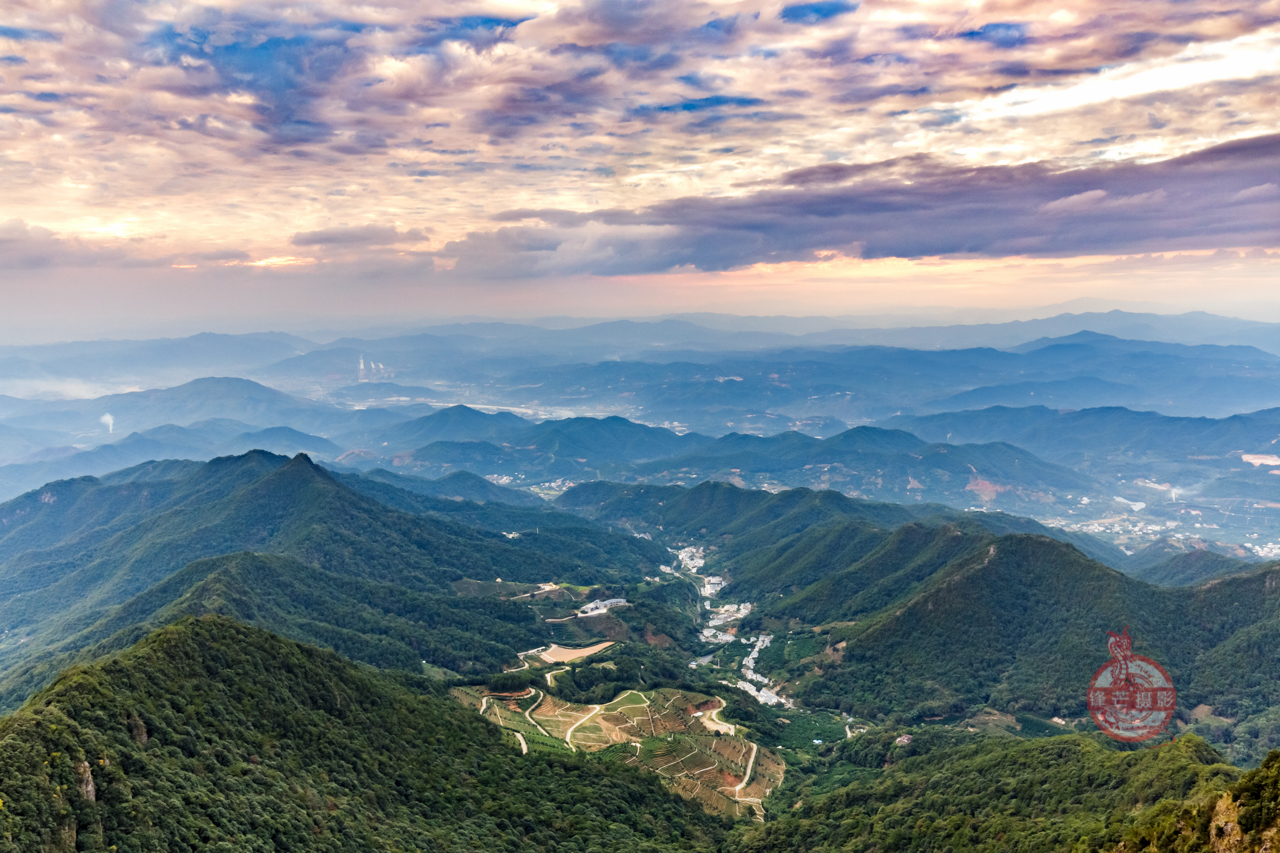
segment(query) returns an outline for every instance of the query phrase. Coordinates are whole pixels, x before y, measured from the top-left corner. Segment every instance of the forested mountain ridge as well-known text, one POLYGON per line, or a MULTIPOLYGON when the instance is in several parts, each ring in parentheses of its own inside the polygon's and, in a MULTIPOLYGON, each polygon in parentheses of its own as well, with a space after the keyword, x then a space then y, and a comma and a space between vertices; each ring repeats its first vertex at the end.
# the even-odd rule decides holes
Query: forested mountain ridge
POLYGON ((145 630, 187 613, 219 612, 307 641, 328 645, 367 663, 416 669, 421 661, 456 672, 488 672, 515 662, 517 652, 546 643, 553 634, 526 605, 500 601, 494 582, 620 584, 638 582, 668 556, 666 550, 648 540, 609 532, 578 517, 554 511, 430 498, 375 481, 359 481, 401 509, 355 491, 301 455, 291 460, 257 452, 195 466, 162 464, 121 477, 60 482, 0 506, 4 532, 0 542, 0 628, 0 704, 11 707, 69 663, 126 646, 145 630), (488 585, 486 593, 462 595, 453 585, 466 579, 488 585))
POLYGON ((1280 744, 1280 671, 1272 653, 1280 633, 1280 578, 1274 565, 1199 586, 1160 589, 1098 564, 1065 543, 1027 534, 997 536, 987 531, 915 523, 888 534, 845 569, 827 564, 826 574, 796 592, 787 589, 755 598, 755 609, 741 622, 740 631, 773 633, 776 641, 758 657, 756 670, 784 684, 809 707, 829 707, 868 720, 918 721, 931 718, 965 718, 986 706, 1007 713, 1088 721, 1084 700, 1089 679, 1107 658, 1106 633, 1129 627, 1138 652, 1158 660, 1171 674, 1180 694, 1176 731, 1194 730, 1209 736, 1238 764, 1255 764, 1280 744))
MULTIPOLYGON (((827 748, 815 766, 793 776, 779 797, 800 799, 777 820, 733 830, 663 789, 660 780, 605 761, 535 751, 523 756, 516 740, 447 697, 437 682, 411 676, 391 676, 355 666, 334 655, 214 616, 165 627, 114 658, 70 671, 0 725, 0 850, 171 851, 185 850, 306 851, 540 849, 774 853, 916 849, 921 843, 980 851, 1099 850, 1153 835, 1199 837, 1198 822, 1174 821, 1182 802, 1215 803, 1226 792, 1238 798, 1246 831, 1264 826, 1274 796, 1274 762, 1243 778, 1195 736, 1157 750, 1118 751, 1081 734, 1031 741, 925 728, 908 744, 894 730, 878 730, 827 748)), ((1149 850, 1203 850, 1207 845, 1183 844, 1149 850)))
POLYGON ((162 629, 119 657, 68 673, 0 725, 0 851, 35 851, 291 851, 444 850, 712 850, 724 836, 723 825, 662 789, 656 777, 544 754, 521 756, 518 743, 444 695, 436 683, 413 677, 390 678, 352 665, 330 652, 303 646, 222 619, 205 618, 162 629))
POLYGON ((1116 849, 1116 853, 1245 853, 1269 853, 1274 849, 1280 830, 1280 750, 1271 754, 1261 766, 1243 776, 1224 793, 1215 796, 1206 792, 1180 803, 1175 800, 1161 804, 1148 819, 1140 822, 1116 849))
POLYGON ((1050 536, 1069 543, 1108 565, 1122 566, 1126 556, 1116 548, 1090 536, 1047 527, 1033 520, 999 512, 965 513, 940 504, 902 504, 853 498, 834 490, 787 489, 776 493, 741 488, 725 482, 707 481, 692 487, 600 482, 584 483, 564 492, 555 502, 558 507, 597 521, 611 523, 668 540, 675 538, 700 539, 736 554, 778 544, 791 536, 828 524, 856 520, 891 529, 909 522, 926 519, 972 523, 998 534, 1031 533, 1050 536))
POLYGON ((443 670, 470 676, 498 671, 516 660, 519 651, 547 644, 554 632, 526 605, 490 597, 464 597, 408 588, 397 584, 335 573, 284 556, 244 552, 197 560, 80 629, 12 656, 8 666, 0 673, 0 710, 13 708, 64 669, 125 648, 150 631, 190 615, 217 614, 297 640, 333 649, 354 661, 417 673, 421 662, 443 670))
POLYGON ((1280 636, 1280 601, 1275 566, 1229 564, 1231 575, 1197 587, 1159 588, 1095 562, 1052 531, 1013 517, 860 502, 837 494, 796 490, 770 495, 711 482, 691 489, 594 483, 567 491, 558 505, 671 542, 705 545, 705 575, 724 575, 723 602, 753 607, 738 625, 738 634, 771 634, 774 643, 760 651, 754 670, 809 707, 825 707, 868 720, 917 721, 932 717, 963 718, 986 706, 1014 714, 1087 720, 1083 702, 1088 679, 1107 658, 1106 633, 1130 626, 1139 648, 1171 670, 1182 697, 1176 730, 1202 732, 1239 764, 1254 764, 1280 743, 1280 672, 1267 652, 1280 636))
MULTIPOLYGON (((1155 750, 1116 751, 1101 736, 1072 735, 1027 740, 969 735, 936 727, 912 730, 913 740, 903 743, 896 731, 876 731, 847 740, 824 752, 810 776, 798 780, 786 793, 801 798, 775 820, 736 837, 735 853, 830 853, 834 851, 972 851, 976 853, 1085 853, 1109 849, 1165 818, 1171 805, 1188 797, 1217 799, 1240 775, 1200 738, 1189 736, 1155 750), (844 784, 830 789, 833 777, 844 784)), ((1208 846, 1185 848, 1208 853, 1208 846)))

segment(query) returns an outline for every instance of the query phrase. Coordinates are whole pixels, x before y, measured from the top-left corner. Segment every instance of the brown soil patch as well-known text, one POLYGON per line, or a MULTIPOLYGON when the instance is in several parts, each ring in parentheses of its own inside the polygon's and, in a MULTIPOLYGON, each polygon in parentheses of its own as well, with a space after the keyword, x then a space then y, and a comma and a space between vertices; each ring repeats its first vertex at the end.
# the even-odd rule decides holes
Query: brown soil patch
POLYGON ((599 652, 613 645, 613 641, 605 641, 595 645, 580 649, 567 648, 553 644, 538 656, 548 663, 567 663, 584 658, 599 652))

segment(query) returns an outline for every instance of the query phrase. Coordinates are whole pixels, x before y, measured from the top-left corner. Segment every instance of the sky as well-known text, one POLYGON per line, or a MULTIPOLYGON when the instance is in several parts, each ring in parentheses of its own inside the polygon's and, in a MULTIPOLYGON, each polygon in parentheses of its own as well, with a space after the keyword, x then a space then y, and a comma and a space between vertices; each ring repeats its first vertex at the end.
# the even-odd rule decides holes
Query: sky
POLYGON ((239 330, 458 316, 621 316, 693 311, 814 315, 952 307, 997 310, 1094 298, 1280 319, 1280 0, 1042 0, 758 3, 624 0, 582 2, 77 2, 6 0, 0 33, 0 333, 13 342, 158 331, 239 330))

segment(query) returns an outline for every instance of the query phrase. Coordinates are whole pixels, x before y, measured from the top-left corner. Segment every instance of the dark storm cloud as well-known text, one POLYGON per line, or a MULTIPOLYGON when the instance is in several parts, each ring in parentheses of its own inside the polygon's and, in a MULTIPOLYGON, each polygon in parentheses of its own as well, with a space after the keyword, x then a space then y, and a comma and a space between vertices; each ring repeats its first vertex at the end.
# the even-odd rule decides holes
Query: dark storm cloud
POLYGON ((508 275, 555 273, 635 274, 656 272, 687 265, 704 270, 722 270, 756 263, 809 260, 824 252, 836 251, 868 258, 973 255, 981 256, 1114 254, 1275 244, 1280 238, 1280 195, 1274 191, 1274 176, 1280 172, 1280 134, 1234 142, 1161 163, 1131 164, 1056 173, 1039 164, 959 170, 913 160, 912 182, 875 174, 900 168, 902 163, 861 167, 835 163, 787 174, 783 181, 799 189, 770 190, 738 198, 681 198, 636 211, 612 209, 587 214, 548 210, 513 211, 497 218, 502 221, 541 220, 547 227, 519 226, 474 235, 446 247, 443 254, 457 256, 459 270, 508 275))

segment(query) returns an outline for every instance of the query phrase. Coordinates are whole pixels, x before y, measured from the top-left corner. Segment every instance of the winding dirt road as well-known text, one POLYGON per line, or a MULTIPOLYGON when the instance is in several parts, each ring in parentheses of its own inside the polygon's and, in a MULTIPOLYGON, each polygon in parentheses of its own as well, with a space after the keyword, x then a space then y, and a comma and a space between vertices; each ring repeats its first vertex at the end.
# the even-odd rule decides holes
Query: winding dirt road
POLYGON ((535 688, 529 688, 533 691, 539 694, 537 699, 524 713, 529 722, 541 733, 549 737, 549 733, 539 724, 531 716, 532 711, 540 704, 541 700, 545 694, 535 688))
POLYGON ((590 713, 585 716, 573 724, 566 733, 565 737, 565 741, 572 751, 576 752, 576 748, 572 743, 572 735, 575 729, 579 727, 593 716, 600 711, 601 706, 592 704, 590 713))
POLYGON ((737 727, 722 720, 717 716, 728 706, 722 697, 714 697, 720 702, 720 706, 707 714, 706 718, 711 724, 710 726, 704 721, 704 726, 712 731, 718 731, 734 737, 737 727))
POLYGON ((759 748, 757 744, 751 742, 752 752, 742 782, 733 789, 735 799, 741 801, 741 794, 742 790, 750 781, 759 748))

